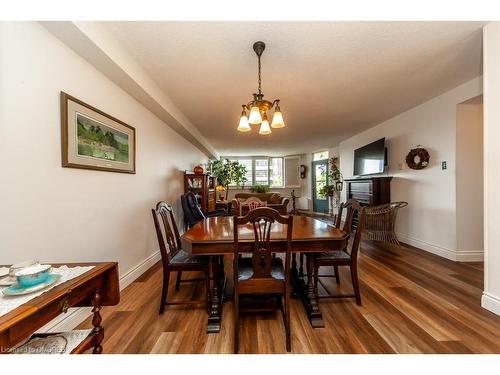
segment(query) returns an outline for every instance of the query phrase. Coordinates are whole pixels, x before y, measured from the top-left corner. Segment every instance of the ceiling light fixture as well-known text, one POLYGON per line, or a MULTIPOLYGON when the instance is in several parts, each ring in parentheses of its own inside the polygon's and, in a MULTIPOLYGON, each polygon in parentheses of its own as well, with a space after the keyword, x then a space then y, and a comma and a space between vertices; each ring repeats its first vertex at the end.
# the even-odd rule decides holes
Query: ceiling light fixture
POLYGON ((246 105, 242 105, 243 109, 237 130, 243 132, 247 132, 251 130, 250 125, 256 125, 260 124, 259 134, 264 135, 271 134, 271 128, 281 128, 285 127, 282 113, 279 104, 280 100, 278 98, 272 102, 264 99, 264 95, 261 88, 261 56, 265 48, 265 43, 261 41, 253 43, 253 49, 257 55, 258 59, 258 93, 253 93, 253 100, 246 105), (267 116, 267 112, 274 108, 274 112, 272 121, 270 126, 267 116), (250 110, 248 118, 247 116, 247 110, 250 110))

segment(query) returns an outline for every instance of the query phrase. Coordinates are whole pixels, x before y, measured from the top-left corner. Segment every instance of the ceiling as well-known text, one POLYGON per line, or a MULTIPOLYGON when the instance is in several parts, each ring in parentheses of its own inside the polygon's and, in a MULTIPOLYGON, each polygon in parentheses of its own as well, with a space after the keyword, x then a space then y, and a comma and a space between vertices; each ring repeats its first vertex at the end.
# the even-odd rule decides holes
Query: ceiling
POLYGON ((282 155, 313 151, 336 146, 340 141, 392 117, 481 74, 482 27, 486 22, 162 22, 101 22, 104 26, 131 55, 135 58, 216 150, 222 155, 282 155), (257 127, 247 134, 236 131, 242 104, 248 102, 257 88, 257 60, 252 48, 253 41, 263 40, 267 46, 262 58, 262 90, 268 100, 279 98, 287 127, 274 130, 270 136, 259 136, 257 127))

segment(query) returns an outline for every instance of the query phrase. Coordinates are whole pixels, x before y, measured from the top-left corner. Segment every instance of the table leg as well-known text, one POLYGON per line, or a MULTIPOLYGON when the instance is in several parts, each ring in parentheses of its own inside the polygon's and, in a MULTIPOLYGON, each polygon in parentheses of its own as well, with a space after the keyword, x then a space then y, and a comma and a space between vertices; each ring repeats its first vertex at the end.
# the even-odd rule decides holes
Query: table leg
POLYGON ((296 294, 300 297, 308 315, 311 324, 313 328, 319 328, 324 327, 324 324, 319 306, 317 292, 314 287, 313 280, 313 254, 306 254, 307 283, 305 283, 297 270, 291 273, 292 277, 292 285, 296 294))
POLYGON ((224 300, 225 278, 223 259, 223 256, 219 256, 215 257, 212 257, 211 264, 212 283, 211 296, 211 304, 208 319, 207 333, 216 333, 220 332, 220 329, 222 317, 222 308, 224 300))
POLYGON ((92 333, 95 337, 95 341, 94 345, 93 354, 102 354, 102 346, 101 344, 103 340, 104 336, 104 328, 101 326, 102 318, 100 314, 101 306, 101 302, 100 304, 101 299, 100 290, 97 290, 94 294, 91 300, 93 307, 92 311, 93 315, 92 323, 93 327, 92 333))

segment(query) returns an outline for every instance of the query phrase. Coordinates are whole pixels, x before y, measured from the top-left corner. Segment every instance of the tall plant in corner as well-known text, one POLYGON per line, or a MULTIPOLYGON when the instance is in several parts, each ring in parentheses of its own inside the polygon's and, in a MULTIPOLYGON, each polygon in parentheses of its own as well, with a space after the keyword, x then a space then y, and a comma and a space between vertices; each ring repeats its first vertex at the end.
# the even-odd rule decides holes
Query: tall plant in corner
POLYGON ((338 166, 339 161, 338 157, 333 157, 329 159, 328 166, 328 170, 327 174, 326 183, 318 192, 321 196, 328 196, 330 200, 330 209, 332 215, 333 213, 333 208, 338 206, 340 198, 340 193, 343 189, 343 177, 338 166))
POLYGON ((216 178, 217 184, 223 186, 226 192, 225 198, 227 201, 229 186, 232 183, 237 186, 243 186, 247 180, 245 176, 246 174, 246 167, 240 164, 236 161, 231 161, 228 159, 220 159, 216 160, 211 160, 211 171, 212 175, 216 178))

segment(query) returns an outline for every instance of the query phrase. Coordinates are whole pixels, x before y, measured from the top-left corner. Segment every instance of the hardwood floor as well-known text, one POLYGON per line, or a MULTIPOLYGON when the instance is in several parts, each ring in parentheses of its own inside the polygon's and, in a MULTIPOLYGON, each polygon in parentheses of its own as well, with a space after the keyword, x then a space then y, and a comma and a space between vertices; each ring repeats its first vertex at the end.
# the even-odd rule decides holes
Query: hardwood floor
MULTIPOLYGON (((295 298, 291 300, 292 353, 500 353, 500 317, 480 308, 483 279, 482 263, 456 263, 413 248, 404 248, 364 241, 361 246, 359 261, 359 274, 363 305, 358 307, 353 299, 340 300, 322 299, 320 305, 326 327, 317 330, 311 327, 301 302, 295 298)), ((206 334, 207 316, 204 307, 182 306, 167 306, 163 316, 158 315, 161 286, 161 267, 157 264, 123 291, 121 302, 118 306, 103 309, 105 336, 103 345, 104 353, 233 353, 233 318, 231 301, 224 305, 223 323, 220 334, 206 334)), ((241 316, 240 353, 286 353, 283 323, 280 312, 269 312, 241 316)), ((196 283, 183 283, 177 294, 171 287, 169 297, 201 299, 204 294, 204 282, 196 283)), ((351 286, 347 270, 341 270, 341 285, 338 292, 350 292, 351 286)), ((334 278, 324 278, 323 282, 329 290, 335 291, 337 287, 334 278)), ((87 319, 79 328, 90 328, 92 323, 87 319)), ((232 263, 226 259, 226 267, 232 263)))

